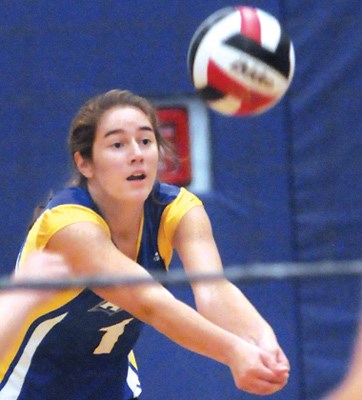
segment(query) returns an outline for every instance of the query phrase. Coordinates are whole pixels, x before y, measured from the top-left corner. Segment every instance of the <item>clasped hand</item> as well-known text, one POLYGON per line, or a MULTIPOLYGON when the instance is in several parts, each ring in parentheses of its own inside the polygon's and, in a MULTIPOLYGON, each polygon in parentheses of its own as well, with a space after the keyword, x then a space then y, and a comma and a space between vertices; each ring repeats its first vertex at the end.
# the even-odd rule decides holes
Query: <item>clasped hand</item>
POLYGON ((282 389, 288 383, 290 367, 288 360, 280 348, 269 340, 262 340, 258 345, 248 342, 243 339, 238 338, 239 340, 236 345, 236 350, 229 365, 234 379, 235 384, 238 388, 247 392, 259 395, 268 395, 276 392, 282 389))

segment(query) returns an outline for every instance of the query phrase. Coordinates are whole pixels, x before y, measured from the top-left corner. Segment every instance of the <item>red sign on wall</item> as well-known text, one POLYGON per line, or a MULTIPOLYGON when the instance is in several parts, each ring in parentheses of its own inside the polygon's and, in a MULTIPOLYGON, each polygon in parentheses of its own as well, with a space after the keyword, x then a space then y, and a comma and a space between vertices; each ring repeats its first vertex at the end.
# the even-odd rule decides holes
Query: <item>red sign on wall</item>
POLYGON ((169 157, 161 161, 159 168, 159 177, 162 182, 183 186, 190 184, 191 180, 191 161, 190 152, 189 129, 188 113, 186 108, 180 107, 167 107, 163 108, 158 108, 157 111, 160 127, 160 133, 171 145, 174 149, 175 153, 175 158, 169 157))

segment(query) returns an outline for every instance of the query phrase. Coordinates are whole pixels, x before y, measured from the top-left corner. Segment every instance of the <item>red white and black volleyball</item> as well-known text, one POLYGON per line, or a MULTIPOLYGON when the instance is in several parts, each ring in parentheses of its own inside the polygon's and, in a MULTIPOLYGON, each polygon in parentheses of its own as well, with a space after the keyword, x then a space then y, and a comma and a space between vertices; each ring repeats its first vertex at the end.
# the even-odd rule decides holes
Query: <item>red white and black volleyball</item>
POLYGON ((223 114, 233 116, 246 116, 260 114, 274 106, 284 95, 289 87, 294 75, 295 63, 294 47, 292 41, 279 22, 274 16, 260 9, 245 6, 223 8, 214 13, 201 23, 195 32, 190 42, 187 59, 189 71, 194 87, 212 109, 223 114))

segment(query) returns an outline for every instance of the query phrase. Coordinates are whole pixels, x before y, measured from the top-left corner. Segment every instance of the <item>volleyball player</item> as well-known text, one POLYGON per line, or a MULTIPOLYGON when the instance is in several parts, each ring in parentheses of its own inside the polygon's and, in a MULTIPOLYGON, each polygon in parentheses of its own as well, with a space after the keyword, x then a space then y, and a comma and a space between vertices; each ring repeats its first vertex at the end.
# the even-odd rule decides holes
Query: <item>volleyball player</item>
MULTIPOLYGON (((0 364, 0 399, 48 399, 56 400, 107 399, 136 399, 141 393, 136 361, 132 350, 141 331, 143 323, 147 323, 181 346, 229 366, 237 388, 260 395, 275 393, 286 385, 289 374, 288 360, 279 345, 272 329, 237 287, 227 280, 192 284, 197 311, 177 299, 160 284, 79 290, 55 295, 50 303, 37 309, 22 327, 23 337, 0 364)), ((178 253, 186 272, 222 272, 222 265, 209 220, 201 201, 186 189, 160 183, 157 179, 157 169, 160 155, 164 150, 163 140, 158 131, 155 111, 147 100, 124 90, 112 90, 89 100, 81 108, 70 125, 69 144, 76 175, 72 185, 54 196, 29 231, 19 258, 19 268, 22 269, 29 253, 35 250, 47 250, 61 254, 70 266, 73 274, 122 274, 138 278, 149 277, 152 271, 168 269, 174 248, 178 253)))

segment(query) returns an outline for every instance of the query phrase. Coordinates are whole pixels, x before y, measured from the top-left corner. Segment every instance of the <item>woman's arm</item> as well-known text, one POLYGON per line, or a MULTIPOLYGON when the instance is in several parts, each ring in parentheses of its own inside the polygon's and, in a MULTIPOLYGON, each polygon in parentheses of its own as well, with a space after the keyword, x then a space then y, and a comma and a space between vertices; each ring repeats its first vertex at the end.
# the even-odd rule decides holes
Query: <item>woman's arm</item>
MULTIPOLYGON (((21 326, 24 320, 32 309, 38 304, 46 300, 51 297, 52 291, 16 289, 0 293, 0 319, 1 323, 0 336, 0 359, 6 352, 11 345, 14 339, 14 335, 21 326)), ((60 256, 43 252, 31 254, 28 258, 26 263, 20 271, 13 276, 13 280, 22 279, 30 279, 43 277, 46 275, 49 279, 63 277, 67 274, 69 270, 60 256)))
MULTIPOLYGON (((276 368, 289 369, 289 364, 287 359, 279 345, 271 327, 244 295, 236 286, 224 278, 219 281, 200 282, 192 284, 197 310, 209 320, 221 327, 259 346, 270 353, 274 359, 276 368)), ((178 253, 186 271, 194 273, 221 273, 223 268, 218 249, 215 243, 209 218, 203 207, 195 207, 184 216, 178 226, 174 238, 174 246, 178 253)))
MULTIPOLYGON (((177 300, 161 285, 155 282, 151 285, 105 288, 95 290, 98 295, 129 312, 137 318, 149 324, 166 336, 183 347, 229 366, 233 375, 236 386, 241 389, 257 394, 270 394, 282 388, 285 383, 279 374, 269 368, 268 363, 268 354, 256 346, 241 339, 235 334, 228 332, 205 319, 189 306, 177 300)), ((49 242, 47 247, 53 251, 61 253, 72 267, 74 274, 120 274, 137 277, 151 277, 146 270, 120 252, 104 232, 95 224, 88 222, 81 222, 66 227, 53 235, 49 242)))

